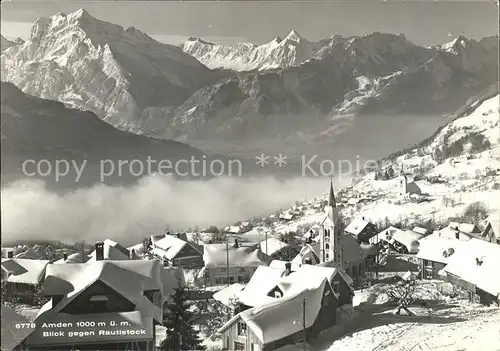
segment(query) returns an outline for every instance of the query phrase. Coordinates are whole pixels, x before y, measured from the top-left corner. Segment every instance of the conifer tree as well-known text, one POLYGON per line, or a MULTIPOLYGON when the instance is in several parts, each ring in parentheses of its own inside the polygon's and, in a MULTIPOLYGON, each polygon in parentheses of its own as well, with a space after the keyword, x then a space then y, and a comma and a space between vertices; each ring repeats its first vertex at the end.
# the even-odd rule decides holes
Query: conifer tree
POLYGON ((190 350, 204 350, 205 346, 202 345, 197 332, 193 326, 193 313, 189 311, 188 296, 188 290, 184 287, 177 287, 172 294, 172 302, 167 305, 168 311, 168 315, 164 323, 164 327, 166 327, 166 338, 161 342, 160 349, 163 350, 173 351, 190 350))

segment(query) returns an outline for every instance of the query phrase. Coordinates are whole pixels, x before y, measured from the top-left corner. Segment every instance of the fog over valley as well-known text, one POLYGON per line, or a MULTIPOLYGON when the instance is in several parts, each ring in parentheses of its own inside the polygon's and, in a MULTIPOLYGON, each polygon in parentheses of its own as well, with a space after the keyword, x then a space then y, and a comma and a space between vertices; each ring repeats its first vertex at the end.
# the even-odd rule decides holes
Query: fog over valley
MULTIPOLYGON (((116 187, 100 185, 78 190, 62 195, 47 190, 43 182, 30 180, 20 181, 2 189, 2 234, 4 242, 11 242, 20 238, 24 240, 43 239, 69 242, 85 240, 90 243, 105 238, 116 240, 125 245, 131 245, 140 242, 145 236, 164 231, 167 225, 174 230, 188 229, 196 226, 202 229, 212 225, 224 227, 240 220, 246 220, 254 216, 263 216, 271 214, 280 208, 287 208, 296 201, 316 195, 324 195, 328 189, 328 177, 309 179, 299 177, 281 182, 273 178, 232 178, 220 177, 205 181, 176 181, 166 177, 152 176, 143 178, 134 187, 116 187)), ((339 179, 338 186, 349 184, 347 179, 339 179)))

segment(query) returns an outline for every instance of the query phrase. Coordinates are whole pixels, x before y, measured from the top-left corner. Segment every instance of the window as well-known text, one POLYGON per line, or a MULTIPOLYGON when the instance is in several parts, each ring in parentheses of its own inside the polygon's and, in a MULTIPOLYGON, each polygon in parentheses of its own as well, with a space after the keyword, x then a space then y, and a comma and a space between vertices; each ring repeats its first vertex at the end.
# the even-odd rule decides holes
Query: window
POLYGON ((246 271, 245 267, 239 267, 239 271, 244 273, 246 271))
POLYGON ((330 230, 329 229, 325 229, 325 237, 330 237, 330 230))
POLYGON ((234 341, 234 350, 238 351, 240 350, 244 350, 245 348, 245 347, 244 343, 236 341, 234 341))
POLYGON ((251 343, 251 351, 255 351, 255 347, 254 343, 251 343))
POLYGON ((340 283, 338 282, 333 282, 333 289, 335 293, 339 293, 339 287, 340 283))
POLYGON ((238 335, 242 335, 245 336, 247 331, 247 325, 245 323, 241 322, 239 322, 238 325, 238 335))
POLYGON ((234 284, 235 280, 235 277, 234 276, 230 276, 229 278, 229 282, 230 284, 234 284))
POLYGON ((325 259, 328 260, 330 259, 330 257, 328 253, 325 254, 325 259))
POLYGON ((330 249, 330 244, 329 243, 325 243, 325 249, 328 250, 330 249))
POLYGON ((360 262, 359 267, 359 275, 362 275, 363 271, 363 266, 360 262))

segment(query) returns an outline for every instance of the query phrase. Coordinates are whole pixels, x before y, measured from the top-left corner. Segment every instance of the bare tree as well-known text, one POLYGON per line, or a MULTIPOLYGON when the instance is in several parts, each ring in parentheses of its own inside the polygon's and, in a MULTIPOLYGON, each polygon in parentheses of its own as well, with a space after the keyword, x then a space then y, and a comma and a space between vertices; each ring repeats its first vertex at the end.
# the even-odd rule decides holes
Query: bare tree
POLYGON ((400 315, 402 309, 410 315, 415 315, 408 308, 415 300, 414 295, 416 288, 416 281, 412 276, 411 278, 402 280, 391 286, 387 294, 393 303, 394 303, 398 306, 396 312, 397 315, 400 315))

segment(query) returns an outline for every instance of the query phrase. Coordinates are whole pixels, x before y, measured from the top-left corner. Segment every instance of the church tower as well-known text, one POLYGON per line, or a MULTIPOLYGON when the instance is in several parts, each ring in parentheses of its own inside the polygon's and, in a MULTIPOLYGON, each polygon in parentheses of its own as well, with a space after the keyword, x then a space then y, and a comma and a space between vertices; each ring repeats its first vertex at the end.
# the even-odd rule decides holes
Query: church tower
POLYGON ((324 210, 326 216, 320 226, 320 258, 321 262, 334 261, 340 265, 341 265, 341 256, 340 239, 344 234, 344 224, 336 206, 336 201, 333 188, 333 181, 331 181, 330 186, 329 200, 327 205, 324 210))
POLYGON ((408 182, 408 180, 406 175, 404 172, 403 165, 401 166, 400 179, 400 185, 399 183, 400 191, 400 196, 405 196, 407 192, 408 182))

